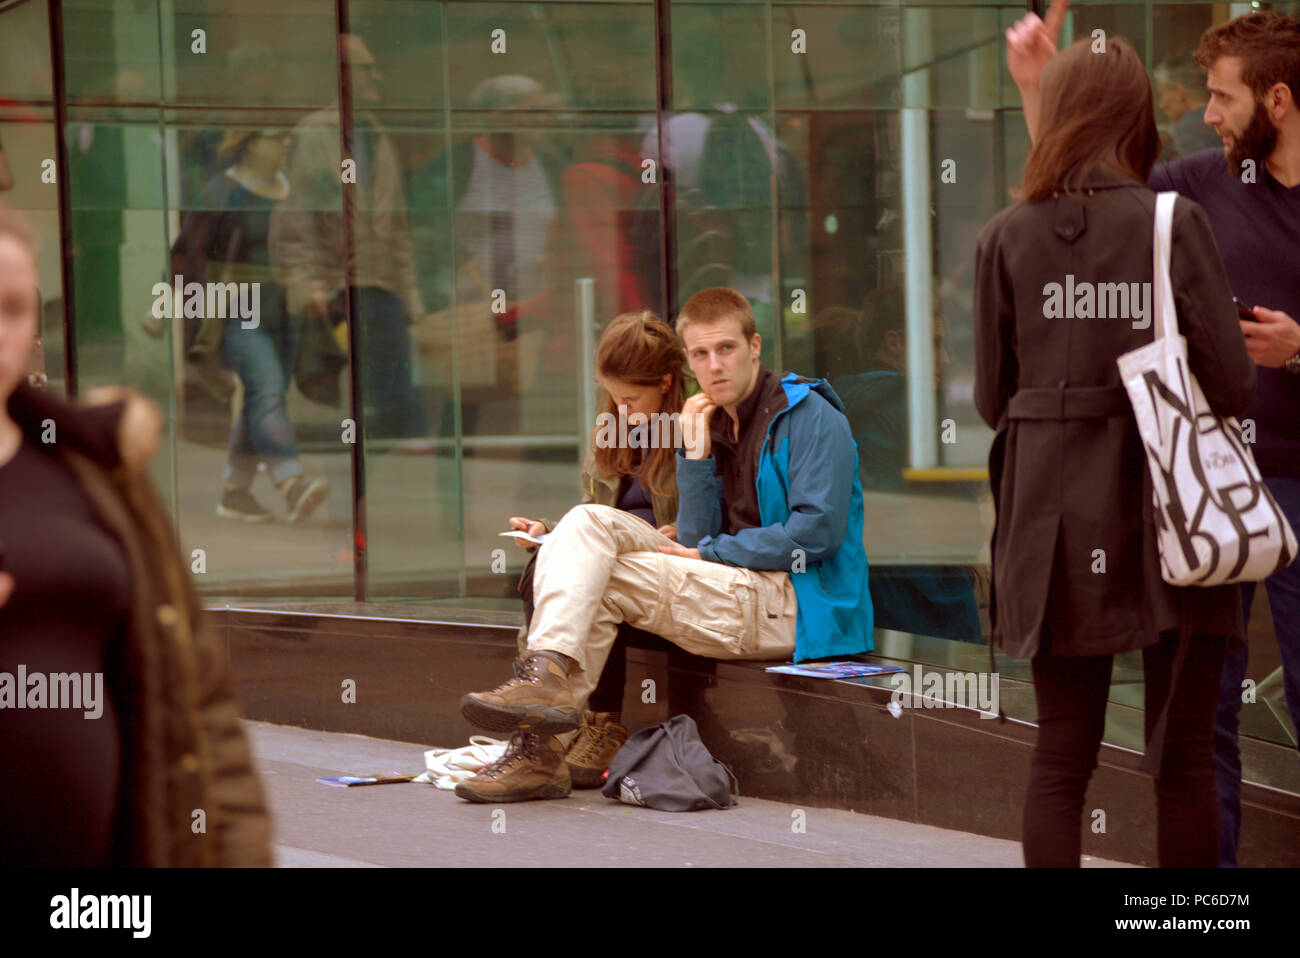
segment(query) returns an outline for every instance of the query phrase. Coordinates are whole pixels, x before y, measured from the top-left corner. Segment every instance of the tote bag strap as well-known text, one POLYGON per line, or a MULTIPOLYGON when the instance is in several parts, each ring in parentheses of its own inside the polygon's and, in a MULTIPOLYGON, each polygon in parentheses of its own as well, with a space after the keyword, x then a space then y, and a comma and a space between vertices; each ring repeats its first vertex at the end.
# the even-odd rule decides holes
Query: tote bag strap
POLYGON ((1177 321, 1170 277, 1170 254, 1173 211, 1177 194, 1171 191, 1159 192, 1156 197, 1153 239, 1153 295, 1152 299, 1154 328, 1153 335, 1156 340, 1162 337, 1173 339, 1177 334, 1177 321))

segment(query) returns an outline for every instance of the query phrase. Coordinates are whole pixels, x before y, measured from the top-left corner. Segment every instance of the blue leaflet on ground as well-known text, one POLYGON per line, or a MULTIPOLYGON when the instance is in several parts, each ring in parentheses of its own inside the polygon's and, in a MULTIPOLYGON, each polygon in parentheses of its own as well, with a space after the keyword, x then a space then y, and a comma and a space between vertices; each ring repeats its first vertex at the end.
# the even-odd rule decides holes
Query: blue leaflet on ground
POLYGON ((545 533, 538 537, 535 537, 525 532, 515 530, 499 533, 500 536, 512 537, 536 544, 541 544, 549 537, 550 533, 545 533))
POLYGON ((766 672, 821 678, 846 678, 889 674, 903 671, 901 667, 850 661, 838 661, 834 662, 812 663, 798 665, 783 665, 767 667, 766 672))
POLYGON ((421 773, 404 774, 395 772, 390 772, 368 776, 344 776, 324 778, 317 778, 316 782, 336 787, 347 787, 410 782, 421 773))

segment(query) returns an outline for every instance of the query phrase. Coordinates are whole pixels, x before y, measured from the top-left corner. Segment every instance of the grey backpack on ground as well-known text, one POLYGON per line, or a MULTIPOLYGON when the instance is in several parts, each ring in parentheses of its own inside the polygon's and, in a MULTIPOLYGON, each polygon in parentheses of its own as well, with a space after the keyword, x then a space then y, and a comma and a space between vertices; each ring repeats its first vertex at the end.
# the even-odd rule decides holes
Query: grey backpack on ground
POLYGON ((602 795, 628 803, 668 811, 726 808, 737 803, 738 787, 734 773, 712 756, 701 740, 695 722, 688 715, 677 715, 665 723, 641 730, 630 737, 612 760, 602 795))

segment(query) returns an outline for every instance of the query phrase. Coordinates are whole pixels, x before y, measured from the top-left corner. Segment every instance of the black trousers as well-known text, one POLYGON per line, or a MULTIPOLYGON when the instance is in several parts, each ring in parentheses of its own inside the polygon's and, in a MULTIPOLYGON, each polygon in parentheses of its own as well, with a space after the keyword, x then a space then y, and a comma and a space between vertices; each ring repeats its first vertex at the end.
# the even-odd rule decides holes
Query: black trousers
MULTIPOLYGON (((661 637, 633 627, 625 623, 619 623, 617 635, 596 686, 591 693, 587 707, 591 712, 621 712, 626 675, 626 655, 629 642, 639 647, 675 650, 676 646, 661 637)), ((534 609, 533 577, 537 554, 535 549, 532 557, 522 573, 519 585, 519 592, 523 602, 526 628, 530 627, 534 609)))
MULTIPOLYGON (((1103 732, 1113 656, 1056 658, 1047 651, 1031 660, 1038 713, 1038 733, 1023 812, 1023 849, 1027 867, 1079 867, 1082 827, 1093 827, 1092 809, 1084 818, 1085 792, 1097 759, 1103 732)), ((1218 807, 1212 743, 1225 638, 1193 636, 1173 691, 1161 766, 1155 778, 1158 864, 1162 867, 1216 867, 1218 860, 1218 807)), ((1147 743, 1170 690, 1177 633, 1165 633, 1158 643, 1143 650, 1145 689, 1145 736, 1147 743)), ((1122 823, 1125 809, 1105 808, 1108 830, 1122 823)))

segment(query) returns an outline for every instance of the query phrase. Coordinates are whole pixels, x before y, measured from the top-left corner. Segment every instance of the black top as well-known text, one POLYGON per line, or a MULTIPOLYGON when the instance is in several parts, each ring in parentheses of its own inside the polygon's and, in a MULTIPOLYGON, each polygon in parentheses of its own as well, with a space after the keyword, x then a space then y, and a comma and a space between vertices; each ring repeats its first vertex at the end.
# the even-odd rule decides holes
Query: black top
POLYGON ((643 449, 639 454, 640 458, 636 475, 621 477, 619 496, 616 505, 618 509, 635 514, 657 528, 654 512, 652 495, 644 482, 642 474, 645 465, 643 449))
MULTIPOLYGON (((209 181, 195 209, 186 214, 174 250, 173 268, 179 271, 188 268, 196 280, 205 261, 268 265, 272 263, 269 245, 270 217, 276 201, 250 191, 231 176, 224 172, 209 181)), ((219 281, 222 277, 208 275, 207 280, 219 281)))
MULTIPOLYGON (((1285 188, 1269 173, 1266 162, 1258 164, 1254 183, 1243 183, 1240 175, 1229 175, 1222 148, 1198 152, 1153 169, 1148 186, 1157 191, 1174 190, 1203 206, 1234 295, 1248 305, 1280 310, 1300 322, 1300 283, 1296 279, 1300 252, 1300 187, 1285 188)), ((1256 440, 1252 451, 1263 475, 1300 476, 1300 377, 1279 369, 1258 367, 1256 398, 1241 420, 1254 420, 1256 440)))
POLYGON ((110 684, 114 653, 121 647, 128 621, 131 587, 127 558, 116 539, 101 525, 86 494, 69 468, 52 452, 26 437, 14 458, 0 466, 0 534, 4 570, 14 577, 14 592, 0 611, 0 761, 10 781, 0 792, 0 821, 7 825, 0 846, 0 864, 101 866, 109 863, 120 778, 120 735, 110 684), (84 697, 79 707, 55 708, 55 684, 48 681, 49 673, 74 673, 84 697), (37 683, 45 684, 45 708, 16 708, 18 695, 26 705, 36 705, 37 683), (23 687, 18 687, 20 669, 28 675, 23 687), (103 713, 92 719, 95 703, 103 713))
POLYGON ((717 475, 723 476, 726 510, 727 534, 735 536, 741 529, 762 527, 756 489, 758 461, 768 426, 775 415, 788 404, 780 379, 765 367, 760 366, 758 378, 751 393, 738 404, 739 436, 733 439, 733 421, 726 411, 720 409, 710 417, 711 449, 717 465, 717 475))

